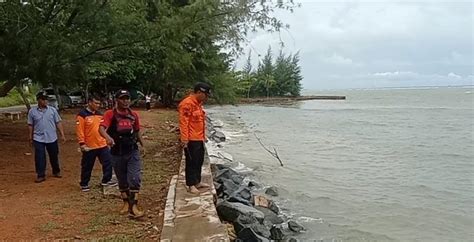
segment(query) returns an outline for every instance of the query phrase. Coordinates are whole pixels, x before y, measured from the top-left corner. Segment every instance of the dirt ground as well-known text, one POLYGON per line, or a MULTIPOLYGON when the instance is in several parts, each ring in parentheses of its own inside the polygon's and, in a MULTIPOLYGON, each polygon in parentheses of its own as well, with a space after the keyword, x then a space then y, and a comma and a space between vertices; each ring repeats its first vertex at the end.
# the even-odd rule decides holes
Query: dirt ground
POLYGON ((74 128, 75 124, 74 117, 77 110, 67 110, 62 113, 63 123, 68 141, 64 144, 60 144, 60 159, 63 178, 55 178, 51 176, 51 168, 48 163, 46 181, 39 184, 34 183, 35 175, 33 152, 27 141, 27 129, 25 117, 17 121, 0 118, 0 240, 32 240, 71 239, 94 239, 155 240, 159 239, 163 220, 163 211, 165 204, 169 181, 172 175, 177 174, 181 153, 178 142, 177 119, 177 114, 175 110, 154 109, 150 112, 139 111, 145 140, 146 154, 143 160, 144 168, 142 189, 139 204, 146 212, 146 216, 140 220, 132 220, 123 215, 119 215, 118 211, 121 204, 121 199, 117 197, 104 197, 100 185, 101 171, 99 162, 96 163, 90 184, 92 188, 90 192, 81 192, 79 185, 81 153, 77 151, 78 145, 75 139, 74 128))

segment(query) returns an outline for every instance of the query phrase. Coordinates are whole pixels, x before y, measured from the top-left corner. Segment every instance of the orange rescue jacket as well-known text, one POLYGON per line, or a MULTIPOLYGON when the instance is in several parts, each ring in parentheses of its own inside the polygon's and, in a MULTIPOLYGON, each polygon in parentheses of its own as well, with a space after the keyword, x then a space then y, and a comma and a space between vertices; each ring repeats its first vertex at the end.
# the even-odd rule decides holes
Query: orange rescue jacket
POLYGON ((97 111, 93 113, 86 109, 82 109, 76 117, 76 133, 78 141, 80 145, 85 145, 90 148, 94 149, 101 148, 107 146, 106 140, 100 135, 99 130, 100 123, 102 119, 102 114, 97 111))
POLYGON ((179 113, 179 117, 180 135, 181 141, 205 141, 205 111, 203 110, 202 103, 198 101, 196 97, 192 94, 181 101, 178 107, 179 113))

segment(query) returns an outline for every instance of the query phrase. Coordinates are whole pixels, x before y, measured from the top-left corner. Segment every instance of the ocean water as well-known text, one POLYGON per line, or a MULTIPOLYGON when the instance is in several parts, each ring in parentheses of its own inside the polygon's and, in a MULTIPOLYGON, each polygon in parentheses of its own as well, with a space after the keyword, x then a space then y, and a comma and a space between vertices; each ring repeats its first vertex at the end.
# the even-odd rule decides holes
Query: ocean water
POLYGON ((222 148, 233 156, 235 165, 246 169, 250 178, 266 186, 277 186, 281 194, 275 198, 285 215, 299 222, 308 229, 297 237, 302 240, 345 241, 474 241, 474 89, 466 88, 398 89, 376 90, 349 90, 310 93, 318 95, 345 95, 348 99, 339 101, 319 100, 296 102, 284 105, 252 105, 208 107, 207 111, 212 118, 221 120, 224 124, 222 128, 228 139, 222 148), (284 164, 283 168, 260 144, 256 137, 268 148, 275 148, 284 164))

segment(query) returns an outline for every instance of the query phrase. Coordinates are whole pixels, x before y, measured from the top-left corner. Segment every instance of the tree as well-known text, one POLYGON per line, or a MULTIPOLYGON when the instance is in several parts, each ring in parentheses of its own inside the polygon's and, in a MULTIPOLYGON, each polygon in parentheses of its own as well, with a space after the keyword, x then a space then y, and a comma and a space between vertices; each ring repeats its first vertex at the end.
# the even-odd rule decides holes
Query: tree
POLYGON ((292 10, 296 5, 291 2, 277 2, 248 0, 238 1, 203 0, 190 1, 182 0, 146 0, 136 1, 118 0, 84 1, 80 0, 62 1, 37 1, 33 0, 23 4, 18 1, 10 1, 0 4, 0 80, 7 80, 0 88, 0 97, 5 95, 23 79, 28 78, 43 85, 53 84, 73 88, 78 86, 105 89, 120 87, 134 87, 144 90, 158 92, 163 98, 165 104, 172 105, 175 97, 198 81, 206 81, 217 87, 227 90, 216 94, 216 99, 225 100, 224 95, 236 95, 233 86, 237 78, 230 68, 233 58, 241 52, 241 43, 249 32, 261 29, 278 32, 284 25, 271 14, 276 8, 292 10))

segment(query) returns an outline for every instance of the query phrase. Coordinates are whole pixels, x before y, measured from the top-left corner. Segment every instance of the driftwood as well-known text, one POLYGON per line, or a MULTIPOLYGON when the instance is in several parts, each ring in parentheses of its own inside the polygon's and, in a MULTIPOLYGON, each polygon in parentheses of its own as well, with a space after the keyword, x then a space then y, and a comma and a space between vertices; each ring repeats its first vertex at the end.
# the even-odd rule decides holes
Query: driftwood
POLYGON ((264 145, 261 141, 261 140, 254 132, 254 135, 262 147, 269 153, 279 161, 281 166, 283 166, 283 165, 282 161, 278 155, 278 154, 277 150, 273 147, 272 146, 273 150, 273 151, 270 150, 266 147, 264 145))

